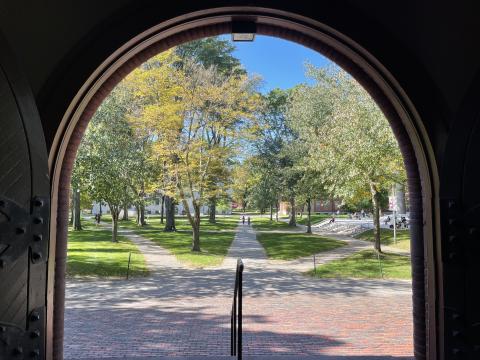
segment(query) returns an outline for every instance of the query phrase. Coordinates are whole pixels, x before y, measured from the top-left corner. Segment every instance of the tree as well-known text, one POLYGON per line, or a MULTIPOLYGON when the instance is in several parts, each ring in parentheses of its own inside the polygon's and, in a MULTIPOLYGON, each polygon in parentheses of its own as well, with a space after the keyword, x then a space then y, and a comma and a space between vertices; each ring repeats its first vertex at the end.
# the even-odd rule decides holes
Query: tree
POLYGON ((314 85, 303 85, 294 89, 289 105, 288 117, 290 125, 298 134, 300 141, 306 145, 308 150, 308 161, 310 168, 319 172, 328 190, 342 198, 350 197, 361 189, 368 189, 372 200, 375 235, 375 249, 381 252, 379 212, 382 189, 389 188, 393 182, 404 182, 406 177, 401 154, 396 140, 384 115, 366 91, 349 75, 339 68, 320 69, 308 65, 307 74, 314 81, 314 85))
POLYGON ((296 227, 295 207, 296 209, 295 196, 295 186, 301 175, 294 168, 295 163, 293 156, 291 144, 294 140, 296 136, 294 132, 287 122, 286 114, 288 105, 289 91, 277 89, 273 89, 268 94, 263 96, 263 106, 259 115, 260 123, 258 140, 255 145, 257 154, 257 168, 263 179, 259 182, 265 187, 270 186, 268 197, 270 201, 274 201, 277 209, 277 221, 278 219, 278 211, 280 199, 288 200, 292 209, 289 224, 296 227))
MULTIPOLYGON (((218 75, 223 77, 244 76, 247 74, 240 62, 233 54, 235 47, 230 41, 216 37, 210 37, 202 39, 196 40, 177 46, 174 51, 178 58, 174 65, 182 69, 188 74, 189 69, 188 63, 192 63, 203 66, 206 69, 215 68, 218 75)), ((226 196, 225 190, 225 186, 219 186, 214 192, 213 188, 211 197, 207 200, 209 212, 209 223, 216 223, 216 208, 218 200, 226 196)), ((214 173, 210 174, 212 184, 222 184, 222 179, 213 179, 214 173)))
POLYGON ((162 159, 164 178, 168 179, 166 191, 177 196, 183 204, 192 229, 192 251, 200 251, 200 207, 218 193, 218 189, 229 180, 229 167, 237 137, 251 127, 254 119, 253 114, 257 106, 257 96, 252 90, 252 80, 244 75, 228 75, 220 74, 215 67, 205 68, 202 64, 186 59, 182 61, 182 67, 175 66, 179 58, 171 51, 160 54, 132 74, 143 79, 144 88, 140 88, 139 94, 150 97, 148 103, 137 116, 137 120, 154 135, 153 152, 157 158, 162 159))
POLYGON ((72 214, 71 224, 74 230, 82 230, 81 219, 81 211, 82 205, 88 205, 85 203, 91 202, 91 200, 86 194, 86 182, 85 180, 88 175, 87 165, 88 166, 86 150, 80 146, 76 156, 72 172, 71 183, 71 204, 72 214))
POLYGON ((165 202, 164 200, 165 208, 166 218, 164 230, 166 232, 171 232, 176 231, 175 218, 175 201, 173 197, 166 195, 165 196, 165 202))
POLYGON ((82 230, 81 221, 81 195, 80 193, 82 185, 82 165, 80 159, 76 159, 72 173, 71 184, 71 196, 72 218, 71 222, 73 229, 78 231, 82 230))
POLYGON ((319 197, 323 197, 327 194, 324 188, 321 175, 317 172, 307 168, 303 172, 300 179, 297 181, 296 186, 297 201, 300 203, 305 203, 307 207, 307 233, 312 233, 311 226, 311 220, 312 200, 319 197))
POLYGON ((86 188, 91 198, 97 201, 103 201, 108 204, 112 217, 112 241, 117 242, 118 222, 120 212, 125 203, 131 203, 138 197, 133 190, 133 181, 136 175, 136 165, 139 159, 138 145, 135 141, 131 127, 126 118, 130 101, 130 94, 123 85, 119 84, 105 100, 101 105, 93 117, 80 146, 79 153, 84 169, 86 188))
POLYGON ((250 162, 248 159, 244 161, 235 165, 232 172, 232 196, 233 200, 241 206, 242 212, 245 212, 250 200, 253 189, 256 183, 252 167, 250 162))
POLYGON ((215 67, 219 74, 226 76, 237 75, 246 75, 246 71, 242 66, 238 58, 234 57, 233 54, 235 47, 230 41, 222 39, 218 37, 209 37, 207 38, 191 41, 178 46, 173 50, 177 56, 175 64, 180 67, 183 67, 186 61, 192 61, 203 66, 205 68, 215 67))

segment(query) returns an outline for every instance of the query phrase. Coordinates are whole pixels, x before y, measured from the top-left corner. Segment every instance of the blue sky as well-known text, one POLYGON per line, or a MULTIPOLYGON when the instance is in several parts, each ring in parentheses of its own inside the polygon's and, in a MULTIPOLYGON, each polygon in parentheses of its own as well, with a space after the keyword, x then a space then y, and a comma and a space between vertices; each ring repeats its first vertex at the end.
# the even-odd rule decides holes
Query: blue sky
MULTIPOLYGON (((263 76, 264 82, 263 92, 267 92, 272 89, 277 87, 285 89, 306 81, 304 74, 304 63, 309 62, 316 66, 325 66, 331 63, 327 58, 312 50, 295 43, 278 38, 260 35, 257 35, 254 42, 235 42, 236 50, 234 54, 241 62, 249 73, 255 73, 263 76)), ((224 37, 230 39, 230 34, 224 37)))

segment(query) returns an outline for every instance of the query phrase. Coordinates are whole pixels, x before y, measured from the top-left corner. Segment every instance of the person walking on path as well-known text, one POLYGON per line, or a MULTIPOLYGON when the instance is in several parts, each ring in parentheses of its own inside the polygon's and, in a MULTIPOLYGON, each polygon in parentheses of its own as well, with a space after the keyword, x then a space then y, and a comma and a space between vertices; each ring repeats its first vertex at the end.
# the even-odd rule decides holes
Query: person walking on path
POLYGON ((248 225, 249 227, 251 223, 251 219, 249 215, 247 219, 248 223, 248 225))
POLYGON ((244 226, 245 222, 245 215, 243 215, 242 218, 242 223, 244 226))

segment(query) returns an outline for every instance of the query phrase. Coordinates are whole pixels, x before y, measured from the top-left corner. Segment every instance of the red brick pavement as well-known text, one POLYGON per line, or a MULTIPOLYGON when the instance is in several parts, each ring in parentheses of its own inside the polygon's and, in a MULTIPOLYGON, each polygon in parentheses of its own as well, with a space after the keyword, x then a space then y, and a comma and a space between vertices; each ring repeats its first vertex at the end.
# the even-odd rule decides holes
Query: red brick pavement
MULTIPOLYGON (((338 293, 334 295, 324 294, 299 294, 247 296, 244 301, 244 351, 246 355, 375 355, 412 356, 412 327, 410 294, 404 292, 399 294, 379 291, 377 295, 363 294, 338 293)), ((101 311, 98 307, 66 309, 66 335, 65 358, 70 359, 116 357, 202 355, 225 355, 229 353, 229 314, 231 299, 225 296, 203 298, 184 298, 180 300, 144 299, 140 298, 133 303, 106 304, 101 311)))
MULTIPOLYGON (((405 281, 313 279, 291 270, 290 266, 271 267, 265 259, 253 232, 243 229, 237 233, 230 256, 234 260, 238 255, 246 259, 244 278, 244 354, 249 355, 313 356, 326 355, 412 356, 411 285, 405 281)), ((65 323, 65 359, 128 358, 157 356, 168 357, 199 355, 221 356, 230 354, 230 314, 234 265, 212 269, 188 269, 178 265, 176 261, 165 261, 160 253, 160 261, 148 263, 156 269, 150 278, 125 281, 72 281, 67 284, 65 323)), ((146 244, 139 245, 149 259, 154 249, 146 244)))

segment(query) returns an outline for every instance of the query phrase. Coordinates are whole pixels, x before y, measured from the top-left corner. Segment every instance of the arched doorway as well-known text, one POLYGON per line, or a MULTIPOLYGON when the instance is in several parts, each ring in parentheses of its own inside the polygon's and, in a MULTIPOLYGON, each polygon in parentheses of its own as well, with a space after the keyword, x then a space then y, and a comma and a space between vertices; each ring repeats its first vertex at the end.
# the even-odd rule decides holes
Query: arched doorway
POLYGON ((258 34, 275 36, 299 43, 322 53, 346 69, 368 90, 387 116, 404 155, 409 180, 412 226, 412 255, 415 332, 415 352, 418 358, 434 358, 439 345, 435 342, 438 328, 434 299, 438 285, 435 257, 434 234, 436 215, 432 214, 432 197, 437 188, 435 168, 431 159, 431 151, 422 126, 411 103, 387 70, 362 48, 334 30, 306 18, 283 12, 257 8, 225 8, 189 14, 158 25, 127 43, 98 67, 76 96, 64 117, 61 129, 57 134, 49 161, 52 175, 52 216, 50 258, 57 260, 49 263, 48 308, 48 357, 61 359, 63 343, 63 321, 67 222, 69 181, 76 151, 89 120, 104 98, 119 81, 138 65, 154 55, 173 46, 190 40, 232 32, 232 24, 240 22, 254 23, 258 34))

